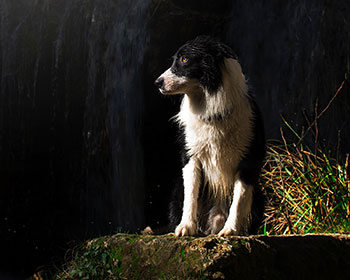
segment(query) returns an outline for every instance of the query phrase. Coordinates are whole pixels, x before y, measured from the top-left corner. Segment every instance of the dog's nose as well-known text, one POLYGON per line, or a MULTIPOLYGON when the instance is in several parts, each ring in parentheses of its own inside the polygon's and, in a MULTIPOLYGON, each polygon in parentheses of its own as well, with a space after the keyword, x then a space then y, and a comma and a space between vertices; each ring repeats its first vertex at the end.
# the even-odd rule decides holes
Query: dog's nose
POLYGON ((159 77, 154 83, 158 88, 162 88, 162 87, 164 83, 164 78, 163 77, 159 77))

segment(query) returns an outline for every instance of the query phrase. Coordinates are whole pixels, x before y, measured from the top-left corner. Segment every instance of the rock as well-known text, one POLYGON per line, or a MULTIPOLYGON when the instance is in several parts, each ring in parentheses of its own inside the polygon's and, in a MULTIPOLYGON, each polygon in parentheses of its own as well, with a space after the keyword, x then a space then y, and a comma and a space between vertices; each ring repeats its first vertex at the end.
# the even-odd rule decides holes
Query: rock
POLYGON ((175 238, 173 234, 159 236, 118 234, 113 236, 90 240, 66 268, 64 273, 57 276, 58 279, 89 279, 127 279, 270 279, 346 279, 350 272, 350 238, 344 235, 266 236, 234 237, 236 236, 220 238, 215 235, 197 238, 191 237, 175 238), (93 263, 97 264, 93 269, 87 270, 93 263))

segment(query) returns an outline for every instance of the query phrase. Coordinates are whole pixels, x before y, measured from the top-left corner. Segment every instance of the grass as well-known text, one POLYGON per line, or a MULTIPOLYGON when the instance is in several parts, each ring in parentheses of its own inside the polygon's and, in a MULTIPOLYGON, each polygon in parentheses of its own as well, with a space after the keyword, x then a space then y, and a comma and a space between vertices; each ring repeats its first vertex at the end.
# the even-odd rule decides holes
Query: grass
POLYGON ((327 149, 318 143, 318 135, 317 120, 324 114, 340 91, 344 83, 342 83, 336 94, 322 112, 315 117, 315 121, 311 123, 306 132, 313 131, 315 140, 312 150, 305 142, 305 132, 300 134, 283 118, 286 127, 296 136, 296 143, 287 143, 282 128, 281 133, 282 141, 269 143, 268 148, 267 159, 262 172, 261 180, 268 199, 266 207, 263 233, 267 235, 274 234, 296 234, 319 233, 350 233, 350 223, 349 219, 350 209, 349 154, 342 160, 337 160, 331 156, 327 149))
POLYGON ((301 144, 293 144, 291 145, 269 145, 267 160, 262 175, 262 181, 268 198, 265 215, 264 234, 284 234, 329 233, 333 232, 342 233, 350 233, 350 223, 349 219, 350 211, 349 207, 350 199, 350 186, 348 174, 348 154, 344 164, 337 162, 334 158, 330 158, 325 152, 319 148, 315 154, 301 144))

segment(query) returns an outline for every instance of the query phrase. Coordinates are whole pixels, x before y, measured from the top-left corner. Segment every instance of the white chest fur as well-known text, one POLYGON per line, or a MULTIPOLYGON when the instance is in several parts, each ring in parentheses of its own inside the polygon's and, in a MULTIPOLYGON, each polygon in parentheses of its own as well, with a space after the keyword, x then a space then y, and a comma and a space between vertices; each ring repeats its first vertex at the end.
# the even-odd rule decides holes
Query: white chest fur
POLYGON ((181 105, 181 109, 177 117, 177 121, 184 127, 186 147, 189 156, 200 164, 203 172, 204 179, 212 192, 217 198, 226 197, 232 190, 237 177, 237 168, 240 161, 247 150, 252 137, 252 120, 253 116, 247 94, 247 86, 239 65, 235 60, 229 59, 225 64, 225 69, 223 69, 223 85, 218 93, 210 95, 209 93, 205 92, 200 106, 193 103, 198 102, 198 98, 194 98, 189 95, 185 95, 181 105), (221 113, 224 117, 219 120, 206 121, 202 118, 213 114, 221 113))

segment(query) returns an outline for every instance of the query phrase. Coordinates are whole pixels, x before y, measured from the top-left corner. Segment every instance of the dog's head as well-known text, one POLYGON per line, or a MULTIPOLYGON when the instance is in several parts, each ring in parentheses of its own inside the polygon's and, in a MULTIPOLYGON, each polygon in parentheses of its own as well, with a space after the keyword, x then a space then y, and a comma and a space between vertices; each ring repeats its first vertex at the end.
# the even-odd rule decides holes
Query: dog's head
POLYGON ((172 66, 161 75, 155 82, 155 84, 159 89, 162 94, 178 94, 182 93, 189 94, 194 91, 198 91, 199 89, 206 90, 210 93, 216 92, 220 85, 222 76, 221 67, 225 58, 231 58, 236 59, 236 56, 228 46, 219 41, 207 36, 199 36, 183 45, 179 49, 173 57, 173 61, 172 66))

